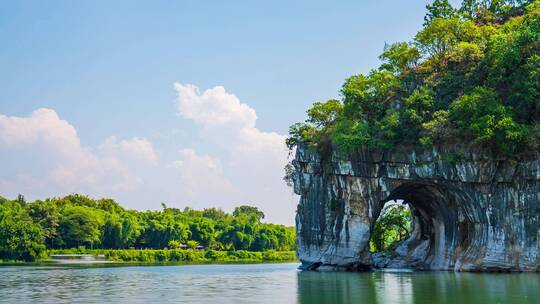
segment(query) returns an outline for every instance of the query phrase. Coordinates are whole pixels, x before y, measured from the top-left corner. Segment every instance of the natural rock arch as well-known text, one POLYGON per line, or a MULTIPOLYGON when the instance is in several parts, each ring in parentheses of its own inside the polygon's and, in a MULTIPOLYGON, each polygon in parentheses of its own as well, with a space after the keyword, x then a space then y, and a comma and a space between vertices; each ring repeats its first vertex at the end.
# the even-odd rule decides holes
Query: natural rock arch
POLYGON ((540 162, 538 157, 520 162, 499 161, 483 157, 477 152, 470 152, 459 162, 447 161, 445 155, 455 152, 456 148, 387 153, 360 151, 346 155, 332 153, 323 161, 316 152, 300 145, 293 163, 295 168, 294 180, 295 192, 301 195, 297 213, 298 254, 305 269, 340 269, 359 270, 377 267, 408 267, 424 269, 477 271, 536 271, 540 264, 540 162), (395 260, 386 261, 374 260, 369 252, 370 232, 385 203, 397 199, 406 200, 413 210, 415 228, 410 238, 396 249, 395 260))
POLYGON ((453 263, 454 252, 464 252, 468 250, 473 250, 481 244, 475 236, 475 232, 472 228, 486 222, 473 198, 467 196, 467 192, 443 185, 419 182, 406 182, 396 187, 387 198, 377 205, 374 219, 376 220, 386 201, 395 200, 404 200, 410 207, 413 215, 414 229, 408 240, 404 241, 395 251, 393 261, 382 261, 385 263, 374 263, 378 268, 389 267, 404 267, 446 269, 453 263), (474 243, 470 242, 471 238, 478 241, 474 243))

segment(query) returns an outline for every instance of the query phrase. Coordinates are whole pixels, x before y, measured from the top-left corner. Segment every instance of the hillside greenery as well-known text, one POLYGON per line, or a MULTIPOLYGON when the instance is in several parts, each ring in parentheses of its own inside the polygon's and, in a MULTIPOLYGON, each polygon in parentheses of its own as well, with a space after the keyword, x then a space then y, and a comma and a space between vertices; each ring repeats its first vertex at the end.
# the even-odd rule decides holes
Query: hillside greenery
POLYGON ((431 146, 464 143, 504 156, 519 156, 537 153, 540 143, 540 0, 464 0, 460 8, 455 8, 446 0, 437 0, 428 5, 423 27, 411 41, 394 43, 385 46, 380 58, 382 62, 380 66, 366 74, 353 75, 346 80, 341 89, 341 98, 316 103, 307 112, 308 118, 305 122, 293 124, 290 128, 287 144, 291 149, 301 142, 322 150, 332 146, 344 151, 350 151, 360 147, 371 149, 392 149, 398 146, 431 146))
POLYGON ((220 209, 212 208, 201 210, 169 208, 163 204, 163 209, 159 211, 145 211, 127 210, 111 199, 95 199, 76 194, 59 198, 52 198, 30 202, 26 202, 23 196, 11 200, 0 197, 0 260, 18 260, 31 261, 47 256, 47 250, 76 248, 97 249, 187 249, 196 250, 202 248, 215 251, 232 251, 239 250, 259 252, 271 250, 276 251, 294 251, 296 248, 294 228, 285 226, 261 222, 265 214, 255 207, 245 205, 235 208, 233 214, 226 213, 220 209))

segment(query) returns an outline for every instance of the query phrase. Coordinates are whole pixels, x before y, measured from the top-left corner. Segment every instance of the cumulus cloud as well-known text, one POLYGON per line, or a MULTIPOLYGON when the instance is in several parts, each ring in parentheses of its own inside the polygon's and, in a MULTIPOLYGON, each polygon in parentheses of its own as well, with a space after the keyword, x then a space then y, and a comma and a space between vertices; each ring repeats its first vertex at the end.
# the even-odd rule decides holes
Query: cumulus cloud
POLYGON ((231 182, 224 176, 222 166, 220 161, 206 154, 202 155, 198 154, 194 149, 183 149, 179 151, 180 159, 173 162, 173 167, 178 170, 180 177, 179 183, 184 191, 182 195, 183 200, 198 201, 203 199, 206 206, 211 207, 210 203, 218 203, 217 201, 210 202, 210 200, 227 197, 234 192, 234 188, 231 182))
POLYGON ((245 104, 242 104, 238 98, 234 95, 226 92, 224 87, 218 86, 207 90, 201 95, 197 86, 186 84, 175 83, 175 88, 179 95, 178 114, 183 117, 192 120, 197 123, 207 127, 236 126, 240 128, 249 127, 255 127, 255 123, 257 118, 255 110, 245 104))
POLYGON ((274 132, 265 132, 256 127, 257 114, 255 110, 248 105, 240 101, 238 97, 226 91, 224 87, 218 86, 201 92, 195 85, 175 83, 175 88, 178 94, 178 115, 193 122, 202 127, 201 137, 224 152, 222 163, 224 164, 224 174, 236 188, 241 189, 241 193, 232 198, 247 203, 254 204, 267 211, 269 219, 281 222, 290 222, 294 213, 295 203, 290 191, 282 181, 283 169, 287 161, 288 152, 285 143, 285 136, 274 132))
POLYGON ((181 159, 173 162, 173 166, 182 170, 188 176, 195 176, 200 175, 201 172, 207 171, 212 173, 215 175, 221 175, 222 173, 221 165, 219 161, 213 158, 208 155, 199 155, 192 149, 183 149, 178 152, 181 155, 181 159))
POLYGON ((285 136, 272 132, 264 132, 256 128, 257 115, 255 110, 246 104, 242 103, 235 95, 226 92, 225 88, 221 86, 217 86, 206 90, 201 94, 197 86, 186 84, 175 83, 175 88, 178 93, 178 115, 193 121, 207 129, 211 129, 207 136, 212 137, 216 141, 218 141, 227 148, 238 152, 252 154, 259 152, 270 153, 274 157, 279 157, 282 161, 286 159, 285 136))
POLYGON ((158 165, 158 157, 152 144, 145 138, 134 137, 131 139, 127 139, 118 140, 115 136, 111 136, 104 141, 98 148, 102 155, 116 157, 127 157, 136 162, 149 163, 154 165, 158 165))
POLYGON ((80 142, 75 128, 66 121, 60 119, 55 111, 50 109, 42 108, 34 111, 29 117, 11 117, 0 114, 0 147, 11 148, 18 146, 39 143, 47 144, 62 143, 59 147, 51 145, 57 153, 59 153, 66 157, 79 157, 71 153, 76 150, 79 152, 85 153, 80 148, 80 142))
MULTIPOLYGON (((75 192, 97 195, 108 196, 124 191, 131 191, 135 189, 142 183, 142 179, 133 173, 128 159, 134 159, 142 162, 157 163, 157 156, 151 143, 145 139, 137 138, 126 140, 118 140, 114 137, 109 138, 96 150, 82 146, 75 128, 68 122, 59 118, 58 114, 54 110, 42 108, 33 112, 27 117, 20 117, 0 115, 0 150, 5 157, 15 153, 18 155, 16 159, 17 164, 13 166, 9 176, 2 176, 0 182, 0 192, 4 195, 14 196, 18 193, 24 193, 32 197, 55 196, 75 192)), ((0 157, 0 161, 5 164, 8 160, 0 157)))

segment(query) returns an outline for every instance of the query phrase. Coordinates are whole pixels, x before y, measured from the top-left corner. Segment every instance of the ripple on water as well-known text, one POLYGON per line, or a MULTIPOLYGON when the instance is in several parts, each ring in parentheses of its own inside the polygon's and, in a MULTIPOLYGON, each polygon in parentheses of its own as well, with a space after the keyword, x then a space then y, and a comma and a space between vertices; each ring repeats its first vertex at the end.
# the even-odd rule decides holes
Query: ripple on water
POLYGON ((300 272, 296 270, 297 264, 244 264, 238 265, 142 266, 130 267, 30 267, 26 266, 0 267, 0 302, 11 303, 168 303, 178 302, 189 303, 361 303, 535 303, 540 303, 540 274, 485 274, 434 272, 396 272, 338 273, 300 272))

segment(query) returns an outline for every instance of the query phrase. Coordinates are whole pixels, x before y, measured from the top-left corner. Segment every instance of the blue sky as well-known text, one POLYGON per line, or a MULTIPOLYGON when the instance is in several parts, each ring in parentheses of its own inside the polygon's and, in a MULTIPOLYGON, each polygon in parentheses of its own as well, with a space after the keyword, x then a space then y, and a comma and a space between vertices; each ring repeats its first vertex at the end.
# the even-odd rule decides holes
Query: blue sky
POLYGON ((0 163, 5 169, 0 175, 0 195, 11 197, 21 192, 32 198, 69 193, 76 191, 91 195, 111 196, 130 208, 157 209, 162 201, 177 207, 191 206, 197 208, 216 206, 227 210, 240 203, 249 203, 259 206, 271 221, 292 224, 297 200, 279 179, 282 158, 277 150, 271 155, 265 154, 286 132, 291 123, 305 119, 305 111, 313 102, 338 97, 339 88, 346 77, 375 68, 385 43, 409 40, 421 26, 427 1, 184 1, 5 1, 0 10, 0 82, 2 86, 0 93, 0 163), (208 120, 216 115, 233 116, 239 120, 216 125, 208 120), (261 147, 247 151, 251 145, 238 138, 242 134, 261 147), (75 150, 57 150, 65 142, 75 150), (103 169, 88 175, 85 170, 103 169), (98 183, 107 180, 106 188, 98 183), (187 84, 199 87, 198 92, 187 84), (249 159, 242 165, 242 157, 249 159))

